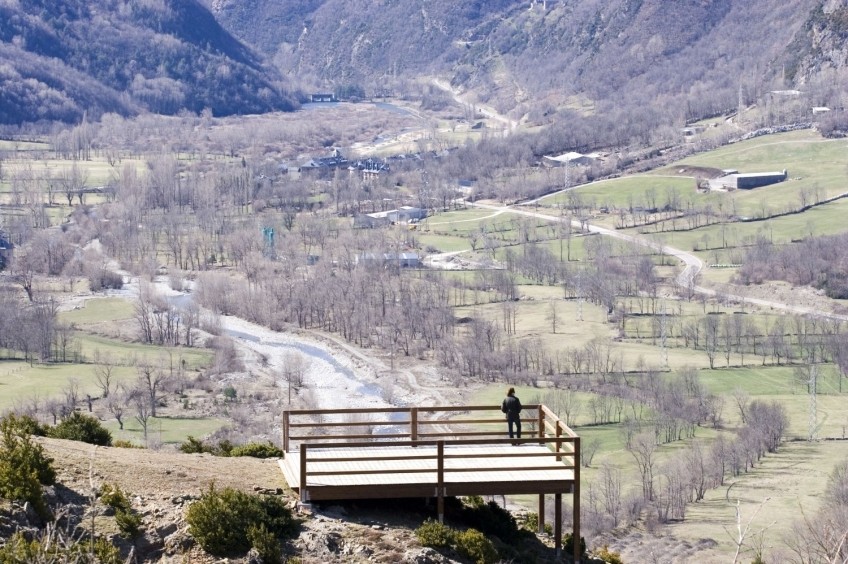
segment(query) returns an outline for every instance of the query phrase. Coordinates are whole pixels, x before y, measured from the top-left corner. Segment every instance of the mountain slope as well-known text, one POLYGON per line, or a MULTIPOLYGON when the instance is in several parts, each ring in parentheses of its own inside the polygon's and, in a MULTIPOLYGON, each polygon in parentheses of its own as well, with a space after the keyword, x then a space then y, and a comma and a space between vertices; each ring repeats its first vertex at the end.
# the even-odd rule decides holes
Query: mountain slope
POLYGON ((368 93, 384 77, 412 77, 433 73, 451 76, 454 86, 469 87, 504 110, 544 98, 563 108, 571 95, 588 96, 593 102, 631 102, 636 105, 669 96, 690 118, 737 106, 740 84, 748 98, 780 81, 791 43, 817 4, 815 0, 682 0, 674 2, 659 0, 511 0, 456 2, 449 0, 412 0, 401 2, 382 0, 214 0, 212 8, 225 27, 267 53, 278 53, 277 62, 288 72, 314 75, 330 84, 359 83, 368 93))
POLYGON ((262 66, 260 59, 220 26, 208 10, 194 0, 152 0, 128 3, 116 0, 93 3, 80 0, 19 0, 0 4, 0 123, 17 123, 42 119, 76 121, 87 111, 94 115, 109 111, 125 114, 146 110, 162 113, 175 113, 184 109, 197 112, 209 107, 216 115, 259 112, 293 108, 293 102, 277 85, 278 76, 262 66))

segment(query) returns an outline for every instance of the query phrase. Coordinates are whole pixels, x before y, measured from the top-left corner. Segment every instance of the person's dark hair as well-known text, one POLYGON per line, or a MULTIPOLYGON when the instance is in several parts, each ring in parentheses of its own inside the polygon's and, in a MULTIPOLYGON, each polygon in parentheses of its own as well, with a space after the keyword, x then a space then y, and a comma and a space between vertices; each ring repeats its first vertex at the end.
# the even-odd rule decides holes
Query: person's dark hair
POLYGON ((508 389, 507 396, 513 396, 515 393, 515 389, 512 387, 511 387, 508 389))

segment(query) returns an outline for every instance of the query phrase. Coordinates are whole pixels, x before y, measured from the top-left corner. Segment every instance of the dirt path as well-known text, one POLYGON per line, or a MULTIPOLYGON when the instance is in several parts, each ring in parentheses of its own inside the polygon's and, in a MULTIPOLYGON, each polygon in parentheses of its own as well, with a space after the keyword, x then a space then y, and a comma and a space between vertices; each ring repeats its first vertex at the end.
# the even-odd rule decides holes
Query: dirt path
POLYGON ((459 90, 450 85, 448 82, 434 77, 430 82, 438 88, 450 94, 457 103, 463 106, 472 106, 481 114, 486 117, 503 123, 506 127, 506 134, 510 133, 518 127, 519 123, 500 113, 492 107, 478 102, 469 100, 467 94, 461 94, 459 90))

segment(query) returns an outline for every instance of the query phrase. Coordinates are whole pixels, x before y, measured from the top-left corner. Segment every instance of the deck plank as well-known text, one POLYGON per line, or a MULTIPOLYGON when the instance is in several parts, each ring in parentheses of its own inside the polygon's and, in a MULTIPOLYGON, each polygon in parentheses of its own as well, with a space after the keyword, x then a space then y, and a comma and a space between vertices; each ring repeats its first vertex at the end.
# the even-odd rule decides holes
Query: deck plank
MULTIPOLYGON (((415 447, 332 448, 310 447, 307 473, 309 490, 324 488, 378 488, 398 486, 423 486, 437 484, 436 446, 419 446, 415 447), (431 459, 408 459, 403 456, 431 455, 431 459), (371 457, 384 457, 397 456, 398 460, 375 460, 371 457), (313 475, 314 472, 333 473, 313 475), (358 472, 349 475, 343 472, 358 472)), ((509 488, 509 484, 515 483, 518 490, 525 491, 535 483, 541 485, 574 481, 574 471, 568 467, 571 463, 570 455, 558 463, 551 450, 544 446, 525 444, 520 446, 504 445, 466 446, 445 446, 444 480, 446 487, 457 484, 499 484, 499 492, 509 488)), ((300 490, 300 451, 293 451, 286 454, 280 465, 286 480, 292 489, 300 490)))

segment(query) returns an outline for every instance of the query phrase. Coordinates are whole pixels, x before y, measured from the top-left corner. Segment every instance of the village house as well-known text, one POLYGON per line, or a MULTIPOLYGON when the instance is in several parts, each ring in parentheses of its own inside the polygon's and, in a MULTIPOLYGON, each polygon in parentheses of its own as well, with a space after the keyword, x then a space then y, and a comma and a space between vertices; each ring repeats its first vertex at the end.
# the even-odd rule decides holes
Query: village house
POLYGON ((330 155, 322 157, 313 158, 308 161, 299 167, 299 171, 303 174, 310 174, 318 176, 323 176, 338 168, 348 167, 349 163, 348 159, 336 148, 330 155))

